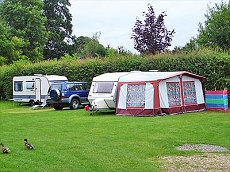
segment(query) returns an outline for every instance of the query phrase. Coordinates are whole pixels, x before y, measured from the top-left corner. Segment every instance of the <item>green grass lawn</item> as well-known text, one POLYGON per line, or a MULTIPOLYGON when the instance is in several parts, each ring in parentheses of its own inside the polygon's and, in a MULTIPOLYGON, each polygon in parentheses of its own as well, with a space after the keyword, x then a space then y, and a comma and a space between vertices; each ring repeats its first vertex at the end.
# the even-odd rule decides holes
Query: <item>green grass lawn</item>
POLYGON ((207 111, 177 115, 156 117, 144 117, 116 116, 113 111, 102 111, 91 117, 83 108, 78 110, 71 110, 65 109, 61 111, 57 111, 48 108, 32 110, 29 106, 20 106, 16 103, 10 102, 0 102, 0 141, 10 148, 11 152, 7 154, 0 153, 0 171, 39 172, 113 172, 121 171, 124 172, 134 172, 163 171, 158 158, 162 156, 177 155, 181 155, 185 156, 199 153, 193 151, 191 152, 179 151, 174 148, 187 143, 192 144, 209 144, 223 146, 230 149, 230 113, 212 112, 207 111), (35 150, 25 150, 23 139, 26 138, 35 146, 35 150))

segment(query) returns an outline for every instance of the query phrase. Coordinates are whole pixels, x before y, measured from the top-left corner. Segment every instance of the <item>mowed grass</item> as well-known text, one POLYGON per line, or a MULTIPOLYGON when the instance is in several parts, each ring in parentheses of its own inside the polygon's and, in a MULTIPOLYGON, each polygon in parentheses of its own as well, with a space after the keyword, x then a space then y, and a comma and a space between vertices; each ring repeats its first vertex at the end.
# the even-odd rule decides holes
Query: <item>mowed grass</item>
POLYGON ((28 106, 20 106, 16 103, 8 102, 0 102, 0 141, 10 148, 11 152, 7 154, 0 153, 0 171, 47 172, 109 172, 115 172, 119 171, 126 172, 144 172, 162 171, 162 165, 158 159, 162 156, 177 155, 187 156, 193 154, 199 154, 196 152, 177 151, 174 147, 185 144, 209 144, 223 146, 230 149, 230 113, 212 112, 207 111, 177 115, 156 117, 146 117, 116 116, 113 111, 102 111, 91 117, 83 108, 78 110, 70 110, 66 109, 58 111, 48 108, 33 110, 28 106), (26 138, 35 146, 35 150, 25 150, 23 139, 26 138))

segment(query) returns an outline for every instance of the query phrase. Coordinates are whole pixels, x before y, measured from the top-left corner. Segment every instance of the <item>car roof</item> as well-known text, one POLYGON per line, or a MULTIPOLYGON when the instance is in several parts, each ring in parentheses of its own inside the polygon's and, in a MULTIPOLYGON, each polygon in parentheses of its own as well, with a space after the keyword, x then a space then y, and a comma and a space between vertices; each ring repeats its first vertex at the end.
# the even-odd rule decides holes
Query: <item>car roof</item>
POLYGON ((51 83, 54 84, 61 84, 65 83, 67 84, 78 83, 76 84, 83 83, 88 83, 90 82, 80 81, 64 81, 66 82, 61 82, 51 83))
POLYGON ((65 83, 87 83, 89 82, 85 82, 81 81, 83 82, 79 81, 69 81, 65 83))

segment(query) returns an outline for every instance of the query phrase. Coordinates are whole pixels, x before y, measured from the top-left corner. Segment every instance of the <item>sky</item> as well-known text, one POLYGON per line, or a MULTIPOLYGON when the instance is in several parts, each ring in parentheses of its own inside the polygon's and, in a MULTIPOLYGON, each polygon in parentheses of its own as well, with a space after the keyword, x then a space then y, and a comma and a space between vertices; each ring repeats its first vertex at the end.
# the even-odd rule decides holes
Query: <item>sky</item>
POLYGON ((212 7, 217 3, 220 4, 222 0, 150 0, 149 1, 143 0, 75 0, 69 0, 71 6, 69 9, 72 15, 73 35, 78 36, 85 36, 92 37, 97 32, 101 32, 99 42, 106 47, 109 45, 115 49, 119 46, 122 46, 133 53, 138 53, 133 47, 134 43, 133 39, 130 39, 132 34, 132 29, 134 26, 137 18, 143 21, 146 17, 142 16, 143 12, 148 12, 148 3, 152 5, 157 17, 161 12, 166 11, 167 16, 164 19, 165 25, 169 31, 175 29, 175 33, 169 49, 172 49, 176 46, 184 46, 192 37, 196 37, 198 33, 198 23, 203 23, 206 19, 204 15, 207 13, 208 5, 212 7))

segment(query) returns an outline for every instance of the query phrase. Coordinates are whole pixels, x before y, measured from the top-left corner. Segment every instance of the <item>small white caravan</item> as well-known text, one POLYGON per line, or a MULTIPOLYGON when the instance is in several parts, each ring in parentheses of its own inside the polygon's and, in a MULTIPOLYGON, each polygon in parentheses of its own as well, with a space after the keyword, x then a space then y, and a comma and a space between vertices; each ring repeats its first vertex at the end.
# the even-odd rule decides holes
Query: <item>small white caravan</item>
POLYGON ((31 76, 17 76, 13 77, 13 101, 23 103, 30 103, 32 106, 34 103, 38 103, 39 104, 45 101, 45 99, 47 96, 49 88, 51 84, 51 83, 58 82, 68 81, 67 77, 63 76, 53 75, 49 75, 35 74, 31 76))
POLYGON ((120 77, 129 73, 130 72, 116 72, 114 73, 105 73, 101 75, 94 77, 91 85, 90 92, 89 91, 88 99, 93 109, 94 108, 96 110, 104 110, 115 109, 117 87, 117 83, 118 83, 120 77))

